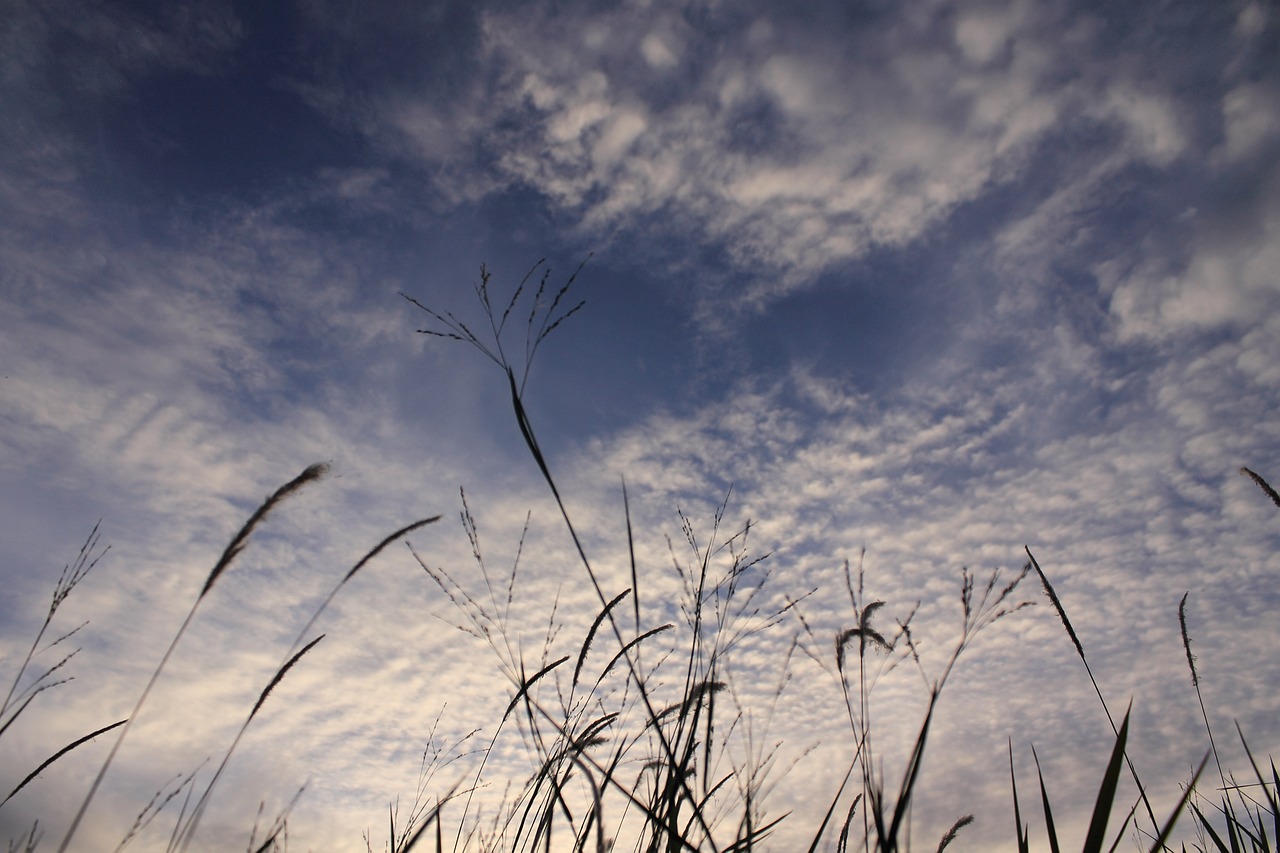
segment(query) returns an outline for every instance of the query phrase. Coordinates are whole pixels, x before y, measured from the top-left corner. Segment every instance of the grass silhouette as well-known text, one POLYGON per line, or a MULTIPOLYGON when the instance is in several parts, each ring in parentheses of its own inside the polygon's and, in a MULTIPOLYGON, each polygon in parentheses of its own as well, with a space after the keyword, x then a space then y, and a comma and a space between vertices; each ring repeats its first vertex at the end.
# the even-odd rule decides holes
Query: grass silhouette
MULTIPOLYGON (((1097 758, 1099 785, 1080 850, 1090 853, 1114 850, 1132 828, 1144 850, 1165 851, 1178 818, 1193 822, 1198 842, 1181 842, 1182 851, 1274 851, 1280 826, 1279 778, 1273 761, 1264 769, 1238 731, 1251 774, 1241 783, 1222 765, 1196 662, 1184 595, 1178 609, 1180 635, 1210 748, 1166 818, 1160 819, 1130 753, 1132 716, 1114 714, 1060 596, 1029 547, 1020 572, 979 577, 965 569, 959 579, 959 636, 936 672, 924 665, 914 632, 915 605, 893 619, 894 605, 867 594, 863 562, 843 564, 844 624, 831 636, 805 613, 831 604, 816 590, 775 597, 771 554, 754 551, 751 522, 730 524, 727 493, 704 526, 680 511, 681 536, 668 544, 680 600, 649 607, 625 483, 621 486, 629 586, 617 589, 588 553, 524 403, 530 373, 542 342, 585 305, 572 294, 581 266, 558 288, 539 261, 505 301, 492 298, 490 272, 482 266, 475 293, 483 315, 477 324, 406 298, 429 317, 423 334, 471 345, 499 369, 517 429, 573 543, 578 573, 595 598, 587 628, 564 649, 553 650, 551 628, 540 648, 526 649, 514 632, 512 606, 521 601, 523 534, 508 568, 498 571, 487 559, 467 496, 461 491, 461 521, 475 565, 466 573, 440 566, 425 549, 409 546, 428 583, 453 608, 455 626, 487 648, 510 688, 506 702, 452 746, 440 747, 431 732, 412 806, 388 805, 386 850, 629 851, 651 852, 767 850, 789 814, 770 817, 763 806, 790 777, 777 745, 764 737, 788 682, 794 655, 810 660, 828 675, 843 707, 851 756, 837 785, 818 799, 816 825, 801 828, 809 850, 910 851, 910 824, 942 698, 984 632, 1031 604, 1022 582, 1033 573, 1086 672, 1111 726, 1112 749, 1097 758), (901 667, 918 673, 925 705, 903 764, 887 768, 880 733, 888 724, 873 713, 872 697, 885 674, 901 667), (782 630, 795 634, 763 708, 750 708, 734 681, 730 654, 752 638, 782 630), (528 777, 505 780, 507 795, 496 810, 480 804, 479 791, 491 783, 489 758, 511 737, 520 737, 533 763, 528 777), (1213 794, 1197 787, 1212 756, 1219 785, 1213 794), (1126 771, 1139 793, 1133 804, 1117 801, 1126 771), (455 774, 464 756, 477 759, 465 774, 455 774), (646 611, 670 617, 647 622, 646 611)), ((242 738, 278 686, 325 637, 312 632, 318 619, 357 573, 387 547, 440 518, 433 515, 386 535, 344 574, 301 629, 206 780, 195 771, 170 779, 141 810, 118 850, 145 834, 170 802, 177 810, 165 850, 198 849, 201 820, 242 738)), ((312 465, 271 494, 232 536, 126 718, 106 725, 54 751, 0 802, 1 809, 36 777, 96 736, 114 732, 114 745, 78 804, 57 851, 74 849, 77 833, 124 740, 211 589, 226 580, 256 531, 279 505, 323 478, 326 466, 312 465)), ((97 526, 55 584, 50 605, 0 707, 0 738, 35 703, 65 683, 60 675, 76 653, 62 651, 83 625, 49 640, 60 606, 105 554, 97 526)), ((1048 850, 1076 849, 1061 838, 1039 756, 1032 748, 1048 850)), ((1010 742, 1010 806, 1018 851, 1031 851, 1031 840, 1010 742)), ((254 826, 249 851, 286 850, 289 807, 263 828, 254 826)), ((958 815, 932 849, 961 847, 974 815, 958 815)), ((37 825, 8 848, 34 852, 41 841, 37 825)), ((1248 468, 1240 469, 1279 507, 1280 498, 1263 477, 1248 468)))

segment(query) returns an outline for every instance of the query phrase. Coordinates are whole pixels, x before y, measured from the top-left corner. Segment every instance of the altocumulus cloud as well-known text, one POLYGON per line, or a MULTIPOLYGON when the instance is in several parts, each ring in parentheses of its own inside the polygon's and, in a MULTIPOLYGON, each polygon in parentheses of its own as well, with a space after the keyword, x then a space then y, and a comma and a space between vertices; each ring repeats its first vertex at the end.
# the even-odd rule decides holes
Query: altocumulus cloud
MULTIPOLYGON (((521 553, 509 624, 517 651, 534 661, 550 631, 570 652, 598 609, 507 410, 502 376, 473 351, 412 334, 427 319, 398 298, 399 290, 472 321, 467 284, 487 259, 503 299, 537 257, 550 256, 553 288, 593 249, 578 286, 589 305, 545 343, 530 380, 528 407, 588 548, 609 585, 630 585, 620 481, 627 483, 647 614, 670 619, 680 586, 664 534, 681 543, 679 505, 702 536, 727 492, 726 531, 751 519, 750 549, 775 570, 758 603, 767 611, 818 586, 800 610, 820 638, 849 625, 842 565, 864 563, 868 593, 887 602, 882 628, 916 607, 923 661, 934 672, 959 623, 959 569, 1018 571, 1028 544, 1054 580, 1114 708, 1133 697, 1135 753, 1160 810, 1203 749, 1175 616, 1183 592, 1217 731, 1238 719, 1259 754, 1274 753, 1276 515, 1239 466, 1278 478, 1280 109, 1275 12, 1264 3, 814 3, 434 4, 428 9, 301 2, 272 11, 220 3, 8 3, 5 12, 0 232, 4 582, 0 635, 6 668, 22 658, 56 568, 99 516, 113 551, 68 602, 67 627, 90 618, 64 684, 2 742, 6 783, 73 738, 125 713, 225 541, 264 495, 313 461, 330 460, 335 473, 280 510, 215 592, 127 744, 81 836, 85 845, 114 846, 152 792, 223 748, 315 604, 359 555, 397 525, 440 511, 453 516, 464 484, 487 566, 499 578, 521 553)), ((201 831, 210 849, 243 845, 260 799, 277 810, 310 778, 290 827, 295 846, 349 850, 397 794, 412 797, 423 750, 490 729, 509 696, 491 649, 453 627, 461 618, 399 545, 361 572, 317 629, 329 635, 271 695, 201 831)), ((942 703, 915 817, 924 844, 969 811, 979 815, 956 844, 1009 850, 1006 738, 1022 769, 1034 741, 1072 838, 1088 811, 1110 730, 1052 610, 1038 605, 1003 621, 982 637, 942 703)), ((786 743, 770 815, 796 810, 775 841, 788 850, 838 783, 850 744, 836 687, 797 651, 789 685, 763 739, 786 743)), ((53 840, 104 750, 100 743, 64 759, 0 812, 0 828, 15 838, 37 817, 53 840)), ((737 699, 766 708, 799 625, 794 619, 740 645, 732 659, 737 699)), ((921 682, 907 666, 881 684, 877 719, 907 721, 883 733, 887 774, 914 734, 921 682)), ((488 596, 460 528, 444 523, 411 537, 422 558, 488 596)), ((492 779, 530 770, 515 736, 498 742, 492 779)))

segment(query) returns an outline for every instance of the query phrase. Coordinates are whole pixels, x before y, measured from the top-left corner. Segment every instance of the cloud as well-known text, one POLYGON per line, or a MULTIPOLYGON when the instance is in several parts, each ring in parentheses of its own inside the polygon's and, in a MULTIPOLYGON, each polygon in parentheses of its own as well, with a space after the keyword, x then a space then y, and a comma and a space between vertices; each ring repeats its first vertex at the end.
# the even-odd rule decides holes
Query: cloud
MULTIPOLYGON (((634 512, 669 494, 696 518, 710 513, 708 485, 734 482, 731 514, 754 521, 753 538, 773 554, 776 583, 793 597, 816 585, 823 591, 803 609, 819 637, 832 636, 841 624, 839 565, 866 547, 868 593, 903 613, 920 600, 916 637, 935 668, 947 646, 959 566, 968 565, 981 577, 994 565, 1016 570, 1028 543, 1049 572, 1093 661, 1143 660, 1142 674, 1112 668, 1102 678, 1113 704, 1136 695, 1139 708, 1191 707, 1176 632, 1174 590, 1191 589, 1193 598, 1225 615, 1223 624, 1195 628, 1203 643, 1230 656, 1229 624, 1251 637, 1250 649, 1264 648, 1265 622, 1227 599, 1261 592, 1257 577, 1232 590, 1226 580, 1235 565, 1260 565, 1269 559, 1267 507, 1234 470, 1266 447, 1251 427, 1277 389, 1256 384, 1236 365, 1255 340, 1200 358, 1177 359, 1151 377, 1152 393, 1091 424, 1075 419, 1070 433, 1044 431, 1070 403, 1036 377, 980 376, 887 406, 799 372, 777 386, 746 387, 690 416, 659 415, 596 447, 582 468, 625 472, 634 512)), ((1088 723, 1100 714, 1085 682, 1062 683, 1077 670, 1055 615, 1042 605, 993 627, 962 671, 964 684, 946 704, 945 730, 931 759, 934 779, 954 778, 983 741, 973 727, 988 720, 994 750, 1013 732, 1015 743, 1088 742, 1105 751, 1105 731, 1088 723), (1025 714, 1006 697, 1027 691, 1054 698, 1058 711, 1025 714)), ((1147 778, 1172 778, 1197 755, 1167 753, 1168 737, 1199 743, 1194 714, 1184 718, 1161 714, 1162 735, 1141 724, 1148 753, 1147 778)), ((965 798, 930 789, 920 800, 987 814, 984 842, 995 843, 989 810, 1007 802, 1006 789, 971 786, 965 798)), ((815 706, 793 718, 813 741, 842 744, 848 733, 815 706)), ((1066 778, 1092 778, 1102 769, 1059 753, 1052 760, 1066 778)), ((792 687, 813 704, 825 688, 817 674, 800 667, 792 687)), ((785 629, 747 670, 781 658, 785 629)), ((664 524, 648 512, 633 517, 640 540, 664 524)), ((887 687, 889 704, 911 693, 909 681, 887 687)), ((921 826, 937 821, 939 834, 956 816, 920 814, 921 826)), ((1258 718, 1260 739, 1273 738, 1271 727, 1258 718)), ((1162 803, 1178 793, 1171 787, 1156 796, 1162 803)), ((996 779, 995 765, 973 778, 996 779)), ((1023 594, 1037 600, 1034 583, 1023 594)))
POLYGON ((1280 259, 1276 248, 1280 230, 1280 186, 1270 174, 1262 180, 1256 205, 1233 205, 1193 216, 1194 237, 1182 264, 1153 254, 1132 270, 1113 263, 1099 266, 1104 288, 1110 293, 1110 309, 1122 339, 1163 337, 1190 330, 1203 330, 1231 326, 1248 326, 1274 309, 1280 294, 1280 279, 1274 272, 1280 259))
MULTIPOLYGON (((776 570, 753 604, 766 614, 818 586, 802 606, 819 658, 851 618, 842 566, 865 552, 867 592, 899 618, 915 607, 925 678, 945 660, 959 623, 959 569, 1017 571, 1029 544, 1055 581, 1115 707, 1134 695, 1140 750, 1166 804, 1201 743, 1172 609, 1189 589, 1194 636, 1218 706, 1233 711, 1262 753, 1277 739, 1265 685, 1273 683, 1273 508, 1236 469, 1273 459, 1278 367, 1274 82, 1221 61, 1224 44, 1246 56, 1268 24, 1261 6, 1248 6, 1167 76, 1162 63, 1188 48, 1184 29, 1144 54, 1137 34, 1093 13, 1021 3, 869 9, 861 29, 820 9, 780 14, 760 6, 638 4, 597 14, 468 4, 350 16, 317 2, 302 10, 324 70, 288 80, 339 128, 360 130, 372 146, 247 201, 240 186, 197 210, 118 197, 92 181, 84 133, 38 111, 42 91, 93 105, 129 97, 138 79, 165 69, 217 73, 243 35, 225 15, 155 19, 95 8, 67 31, 89 46, 59 61, 38 18, 18 16, 41 48, 11 60, 26 92, 13 169, 3 169, 0 469, 23 488, 6 495, 5 658, 24 652, 12 613, 39 613, 48 591, 31 568, 101 515, 114 557, 64 615, 93 617, 65 704, 51 703, 10 767, 27 766, 128 703, 229 535, 265 493, 312 461, 331 460, 335 473, 275 515, 210 600, 97 818, 108 842, 165 778, 220 750, 302 624, 338 577, 393 526, 440 511, 447 519, 412 539, 429 566, 447 569, 488 612, 502 612, 507 568, 521 554, 507 646, 456 631, 461 614, 398 544, 356 578, 317 628, 330 635, 272 696, 209 823, 209 843, 240 843, 261 795, 281 804, 307 775, 317 779, 297 813, 295 844, 321 847, 382 816, 391 794, 415 790, 418 756, 446 699, 438 741, 460 740, 510 700, 503 664, 575 652, 601 607, 532 461, 523 458, 501 375, 467 348, 414 338, 397 289, 451 310, 484 240, 566 242, 547 223, 577 222, 583 239, 616 233, 619 262, 600 262, 600 304, 644 346, 626 356, 677 374, 672 321, 718 300, 730 332, 749 328, 734 311, 780 309, 719 363, 608 433, 544 437, 570 513, 608 593, 633 585, 625 513, 630 512, 644 618, 681 625, 692 547, 752 527, 740 546, 776 570), (830 298, 865 286, 865 358, 833 335, 821 358, 788 360, 778 338, 803 337, 814 313, 842 332, 853 302, 830 298), (926 353, 872 395, 849 377, 890 360, 882 340, 903 338, 905 314, 926 353), (455 524, 457 484, 466 485, 485 568, 455 524), (481 222, 509 193, 537 195, 534 214, 481 222), (736 355, 759 347, 760 374, 743 377, 736 355), (91 82, 59 89, 57 63, 91 82)), ((1006 841, 1008 736, 1022 776, 1029 741, 1073 793, 1063 821, 1082 821, 1111 735, 1063 631, 1043 601, 987 631, 944 701, 918 816, 926 835, 979 807, 983 845, 1006 841)), ((798 810, 782 831, 801 834, 817 779, 833 791, 851 745, 838 685, 792 643, 799 620, 745 638, 730 658, 736 697, 797 765, 770 808, 798 810)), ((880 745, 892 775, 921 709, 921 673, 905 661, 879 684, 876 719, 908 721, 880 745)), ((528 403, 545 411, 580 393, 576 377, 612 356, 575 347, 541 366, 528 403)), ((29 791, 28 806, 82 790, 95 763, 87 753, 29 791)), ((498 744, 490 778, 519 778, 531 768, 517 731, 498 744)), ((613 379, 591 407, 627 407, 628 382, 613 379)))
POLYGON ((74 90, 92 95, 123 94, 135 77, 161 70, 180 70, 208 75, 224 67, 226 60, 243 35, 242 26, 228 6, 220 3, 174 3, 156 14, 120 7, 106 7, 77 0, 57 0, 36 10, 26 2, 8 4, 11 24, 4 61, 8 85, 46 86, 54 75, 62 75, 74 90), (61 46, 60 51, 47 49, 55 42, 61 46))
POLYGON ((1138 163, 1168 169, 1186 155, 1193 137, 1185 99, 1146 67, 1113 54, 1098 20, 1018 3, 993 4, 952 16, 948 7, 880 18, 843 45, 810 36, 828 22, 797 16, 754 16, 749 9, 706 8, 696 28, 664 7, 624 7, 601 16, 490 9, 481 18, 476 56, 489 71, 448 97, 426 88, 383 104, 382 123, 421 141, 416 154, 454 198, 481 198, 510 185, 534 188, 588 233, 608 233, 630 222, 678 223, 676 231, 723 245, 739 271, 736 302, 758 308, 813 281, 815 276, 882 247, 906 247, 965 205, 1014 180, 1026 180, 1039 152, 1097 127, 1104 136, 1069 172, 1099 180, 1138 163), (436 171, 452 161, 455 180, 436 171), (680 86, 667 79, 678 62, 680 86))

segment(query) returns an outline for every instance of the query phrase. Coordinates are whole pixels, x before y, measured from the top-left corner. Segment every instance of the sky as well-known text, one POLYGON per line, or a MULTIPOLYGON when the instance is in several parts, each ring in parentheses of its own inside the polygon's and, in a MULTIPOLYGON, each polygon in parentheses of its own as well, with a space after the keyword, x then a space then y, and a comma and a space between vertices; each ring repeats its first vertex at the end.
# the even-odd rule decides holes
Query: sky
MULTIPOLYGON (((943 0, 370 3, 0 0, 0 578, 0 678, 12 684, 64 567, 97 523, 108 551, 59 608, 47 639, 89 623, 38 658, 20 686, 80 648, 0 740, 0 784, 6 791, 64 743, 127 716, 229 540, 266 496, 316 461, 330 472, 276 508, 204 599, 91 803, 71 849, 112 850, 154 794, 212 766, 326 594, 383 537, 418 518, 442 517, 407 537, 424 565, 447 573, 504 625, 486 643, 403 543, 392 543, 346 584, 304 639, 326 634, 273 691, 233 756, 192 849, 239 849, 306 785, 288 819, 291 850, 384 850, 390 802, 408 812, 426 755, 459 756, 424 783, 431 797, 471 775, 514 689, 503 667, 576 654, 601 606, 514 417, 504 371, 473 346, 417 331, 447 329, 402 294, 490 338, 476 290, 483 264, 496 314, 530 275, 502 337, 539 444, 607 598, 631 586, 626 522, 633 528, 642 628, 681 622, 678 564, 690 565, 684 522, 701 548, 750 527, 711 562, 717 569, 767 556, 742 581, 758 586, 723 670, 760 756, 779 743, 765 814, 783 816, 771 849, 806 844, 853 756, 849 719, 832 671, 836 634, 858 623, 845 584, 847 562, 886 631, 908 616, 921 659, 878 657, 871 713, 880 772, 896 788, 928 691, 961 633, 961 575, 1015 577, 1032 551, 1054 585, 1115 716, 1132 702, 1131 756, 1163 818, 1209 746, 1177 620, 1182 595, 1207 714, 1225 764, 1247 774, 1234 722, 1259 756, 1280 753, 1277 509, 1240 468, 1280 482, 1280 15, 1271 2, 943 0), (585 302, 523 359, 535 288, 547 276, 540 312, 572 277, 557 314, 585 302), (463 500, 490 582, 474 559, 463 500)), ((1014 850, 1010 750, 1035 844, 1045 844, 1034 784, 1033 745, 1065 838, 1081 839, 1114 736, 1071 641, 1032 575, 1009 600, 1035 602, 984 629, 959 660, 939 701, 912 814, 912 841, 927 850, 960 815, 976 815, 950 849, 1014 850)), ((0 809, 0 837, 17 839, 38 819, 44 850, 54 850, 114 740, 107 734, 63 757, 0 809)), ((499 732, 472 813, 493 821, 506 784, 532 772, 527 742, 510 726, 499 732)), ((127 849, 164 849, 180 796, 127 849)))

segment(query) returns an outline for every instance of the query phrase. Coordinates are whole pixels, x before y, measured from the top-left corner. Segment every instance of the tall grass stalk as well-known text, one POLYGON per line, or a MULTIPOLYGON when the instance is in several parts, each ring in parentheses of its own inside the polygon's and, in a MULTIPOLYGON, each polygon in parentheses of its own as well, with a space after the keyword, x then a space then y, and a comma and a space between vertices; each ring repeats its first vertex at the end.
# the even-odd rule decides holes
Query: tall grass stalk
POLYGON ((323 639, 323 634, 303 643, 313 627, 332 602, 338 593, 365 565, 389 545, 416 530, 439 519, 439 515, 417 521, 398 530, 386 537, 368 552, 340 579, 299 632, 276 671, 245 718, 192 811, 190 817, 177 834, 169 849, 183 851, 189 847, 215 787, 245 733, 270 694, 294 665, 323 639))
MULTIPOLYGON (((1044 571, 1029 549, 1025 547, 1028 558, 1042 584, 1042 588, 1058 616, 1074 646, 1103 709, 1113 733, 1118 741, 1120 731, 1116 724, 1110 708, 1094 675, 1083 647, 1057 594, 1044 571)), ((1131 759, 1128 754, 1121 752, 1130 774, 1139 792, 1139 799, 1145 810, 1154 834, 1158 834, 1160 826, 1143 784, 1131 759)))
POLYGON ((66 852, 87 810, 139 712, 146 701, 182 637, 193 620, 201 603, 225 571, 246 546, 252 533, 278 505, 310 483, 321 479, 327 471, 327 466, 314 463, 293 479, 279 488, 262 503, 233 537, 212 569, 188 613, 141 693, 107 756, 80 805, 58 848, 58 853, 66 852))
MULTIPOLYGON (((86 626, 85 621, 58 636, 43 647, 41 645, 58 611, 74 589, 97 565, 109 550, 109 546, 100 546, 100 522, 95 524, 73 561, 65 565, 58 578, 43 620, 17 671, 0 707, 0 736, 1 738, 40 694, 73 680, 69 677, 57 677, 80 650, 75 648, 45 669, 25 686, 21 687, 34 658, 68 641, 86 626)), ((1 808, 52 764, 78 747, 125 724, 126 720, 120 720, 97 729, 71 741, 50 755, 16 785, 0 802, 1 808)))
MULTIPOLYGON (((731 624, 746 612, 736 608, 737 578, 757 563, 736 557, 726 576, 713 582, 708 573, 712 556, 745 536, 750 525, 727 541, 717 539, 724 504, 715 516, 712 535, 704 545, 698 544, 686 517, 681 519, 695 560, 686 570, 676 561, 685 585, 685 618, 691 640, 683 655, 680 699, 660 708, 640 661, 640 642, 667 630, 667 626, 640 632, 640 602, 633 583, 629 592, 608 594, 582 542, 523 403, 523 393, 537 350, 546 337, 584 304, 565 307, 577 270, 546 304, 548 274, 543 269, 525 325, 524 359, 518 363, 509 358, 503 333, 529 283, 543 264, 539 261, 524 278, 500 315, 490 299, 488 270, 482 267, 476 292, 487 321, 488 333, 482 338, 452 313, 436 311, 405 295, 408 300, 428 314, 437 326, 420 332, 471 344, 499 367, 506 378, 512 411, 523 442, 551 493, 601 610, 577 658, 584 659, 600 628, 606 627, 619 651, 609 664, 621 663, 626 675, 627 694, 640 704, 643 716, 642 733, 652 740, 658 752, 638 781, 648 787, 645 799, 632 793, 636 785, 617 778, 622 759, 636 742, 621 736, 609 763, 598 762, 585 748, 597 743, 600 732, 614 724, 615 717, 585 718, 582 711, 593 690, 580 701, 573 700, 580 672, 574 674, 561 714, 553 715, 533 698, 522 661, 506 659, 509 676, 516 671, 516 697, 525 707, 521 720, 544 763, 527 790, 531 794, 516 825, 517 836, 530 832, 534 841, 548 841, 554 810, 570 815, 564 800, 564 783, 576 772, 585 776, 598 804, 598 781, 623 795, 627 808, 639 810, 649 833, 643 850, 719 849, 708 805, 733 775, 712 781, 703 775, 700 791, 691 784, 694 766, 705 768, 717 743, 716 696, 726 688, 720 672, 722 659, 737 642, 781 616, 781 611, 751 625, 731 624), (628 593, 633 597, 633 637, 624 631, 615 608, 628 593), (710 608, 715 625, 704 626, 710 608)), ((440 586, 473 619, 489 618, 441 571, 423 565, 440 586)), ((633 538, 629 535, 628 556, 634 582, 638 576, 633 538)), ((598 807, 588 812, 588 824, 601 819, 598 807)), ((760 829, 756 825, 744 843, 749 848, 760 829)), ((559 661, 535 673, 542 679, 559 661)), ((623 493, 627 527, 630 532, 630 512, 623 493)))

